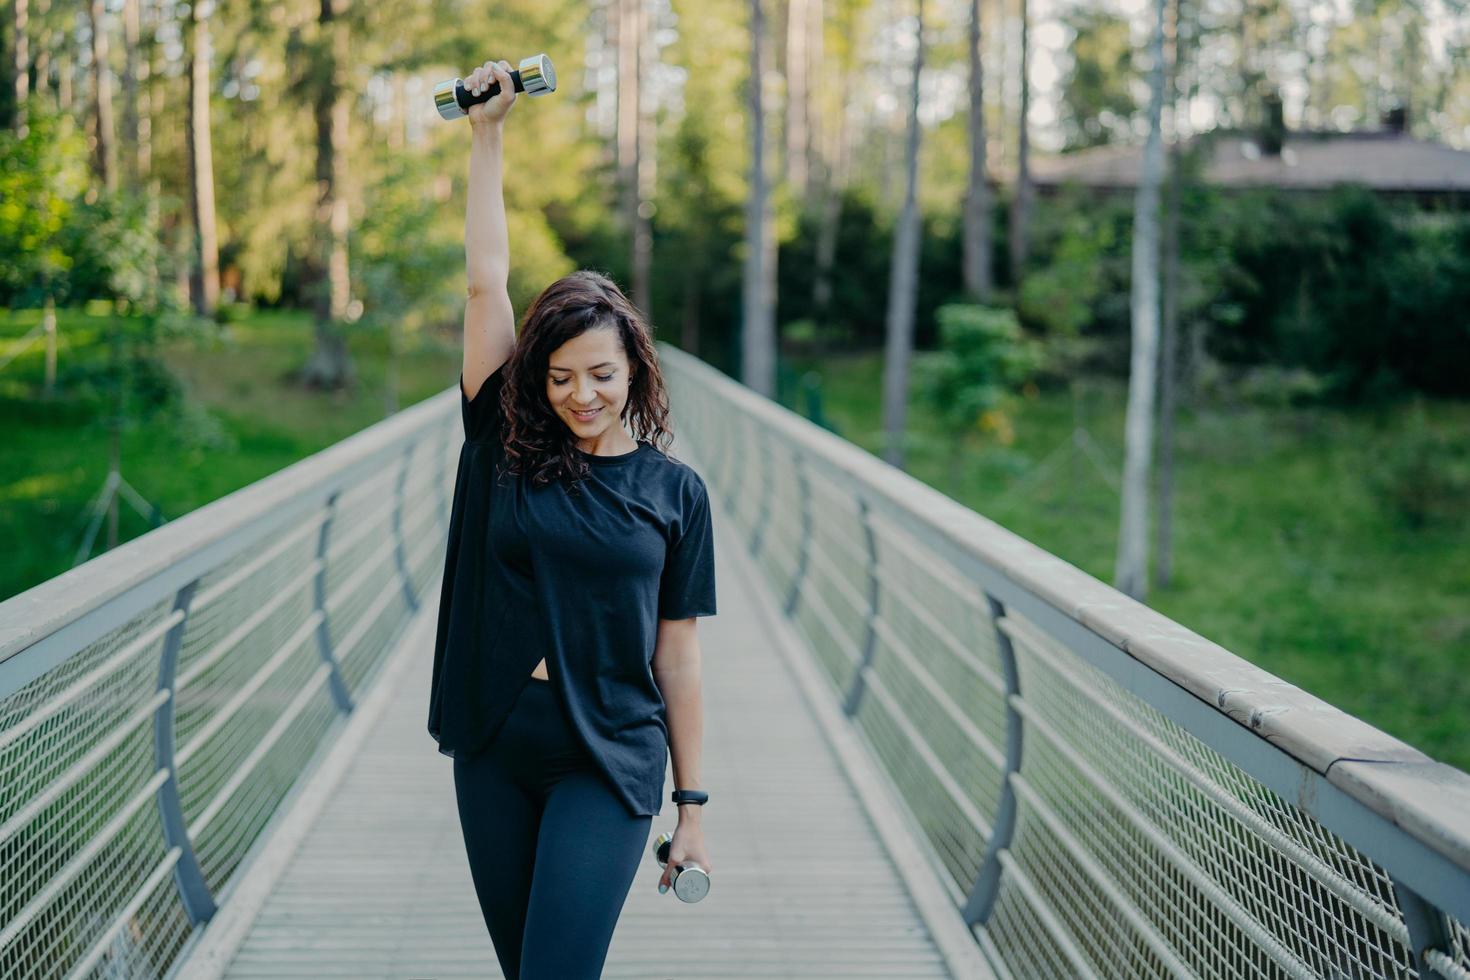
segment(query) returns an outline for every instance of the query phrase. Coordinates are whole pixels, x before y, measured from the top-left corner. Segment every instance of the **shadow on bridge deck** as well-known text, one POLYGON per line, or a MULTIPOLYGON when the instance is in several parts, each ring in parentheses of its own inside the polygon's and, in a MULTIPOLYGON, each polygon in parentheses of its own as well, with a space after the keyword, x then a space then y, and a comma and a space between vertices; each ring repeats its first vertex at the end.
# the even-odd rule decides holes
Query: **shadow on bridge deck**
MULTIPOLYGON (((712 796, 704 821, 716 869, 712 895, 695 906, 656 892, 659 867, 647 859, 630 891, 606 964, 606 977, 953 977, 918 909, 933 907, 911 894, 781 652, 768 635, 760 605, 770 601, 748 577, 736 539, 719 527, 719 615, 701 623, 705 704, 703 774, 712 796)), ((501 976, 474 896, 455 809, 450 760, 438 754, 425 728, 435 608, 427 605, 411 623, 355 725, 330 752, 221 908, 181 975, 241 978, 338 977, 432 978, 501 976)), ((676 809, 666 802, 650 833, 674 828, 676 809)))

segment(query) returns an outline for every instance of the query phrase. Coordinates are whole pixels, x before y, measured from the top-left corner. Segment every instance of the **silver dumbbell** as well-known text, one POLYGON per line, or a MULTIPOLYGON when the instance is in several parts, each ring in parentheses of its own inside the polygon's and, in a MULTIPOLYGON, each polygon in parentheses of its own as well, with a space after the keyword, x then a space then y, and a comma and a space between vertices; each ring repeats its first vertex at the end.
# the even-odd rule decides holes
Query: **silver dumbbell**
MULTIPOLYGON (((500 91, 499 82, 492 82, 480 95, 471 95, 464 89, 462 77, 436 83, 433 92, 435 106, 442 118, 449 120, 466 117, 470 107, 490 100, 500 91)), ((544 53, 523 59, 518 67, 509 73, 516 92, 524 92, 532 96, 540 96, 556 90, 556 72, 548 56, 544 53)))

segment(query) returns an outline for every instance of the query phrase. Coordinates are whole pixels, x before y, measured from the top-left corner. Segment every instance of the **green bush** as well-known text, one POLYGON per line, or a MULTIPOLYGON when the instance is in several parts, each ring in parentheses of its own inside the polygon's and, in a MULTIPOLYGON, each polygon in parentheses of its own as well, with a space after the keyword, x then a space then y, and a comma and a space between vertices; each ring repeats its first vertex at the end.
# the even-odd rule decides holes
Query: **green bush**
POLYGON ((1414 423, 1408 426, 1376 468, 1369 471, 1369 483, 1386 510, 1404 526, 1413 529, 1470 518, 1470 447, 1461 439, 1426 425, 1421 411, 1414 413, 1414 423))
POLYGON ((1013 311, 968 304, 947 304, 936 312, 941 348, 916 361, 915 371, 922 395, 943 426, 959 440, 978 432, 990 434, 1003 444, 1011 441, 1012 431, 1008 412, 1016 391, 1039 370, 1043 359, 1040 344, 1024 335, 1013 311))

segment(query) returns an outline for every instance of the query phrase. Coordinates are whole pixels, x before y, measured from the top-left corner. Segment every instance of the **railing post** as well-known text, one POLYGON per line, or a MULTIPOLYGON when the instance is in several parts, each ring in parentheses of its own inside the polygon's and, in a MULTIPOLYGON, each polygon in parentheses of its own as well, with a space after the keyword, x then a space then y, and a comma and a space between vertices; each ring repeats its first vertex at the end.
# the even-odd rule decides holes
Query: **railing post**
POLYGON ((410 611, 417 611, 419 604, 419 598, 415 595, 408 567, 402 517, 404 497, 404 488, 413 456, 414 444, 410 443, 404 452, 395 488, 394 505, 392 515, 392 525, 395 542, 395 561, 399 576, 405 601, 410 611))
POLYGON ((317 551, 318 566, 313 585, 315 610, 318 614, 317 635, 319 655, 330 668, 328 682, 334 702, 342 714, 349 714, 353 709, 353 704, 332 647, 329 620, 326 607, 326 555, 331 525, 335 515, 338 494, 335 490, 328 499, 326 505, 327 515, 320 528, 317 551))
POLYGON ((184 615, 165 635, 156 689, 169 692, 167 698, 154 712, 154 745, 156 767, 167 771, 167 777, 157 791, 156 796, 166 851, 178 847, 180 856, 173 870, 176 890, 192 925, 197 926, 209 920, 216 911, 216 905, 189 837, 182 809, 175 758, 175 712, 177 696, 174 688, 179 654, 188 617, 188 609, 198 585, 197 578, 180 589, 176 595, 174 610, 184 615))
POLYGON ((1020 696, 1019 675, 1014 648, 1010 638, 999 625, 1006 612, 1003 605, 987 593, 986 598, 995 628, 998 655, 1000 660, 1005 688, 1006 732, 1006 749, 1005 770, 1001 776, 1000 796, 992 833, 975 882, 965 906, 963 914, 965 922, 971 926, 987 924, 992 914, 999 892, 1002 869, 1000 852, 1009 848, 1015 830, 1017 802, 1010 776, 1020 770, 1022 760, 1023 720, 1012 701, 1020 696))
POLYGON ((437 467, 436 494, 439 504, 436 523, 443 531, 447 532, 452 504, 448 495, 447 462, 448 451, 450 447, 450 437, 451 427, 447 425, 443 427, 437 455, 437 467))
POLYGON ((733 514, 737 513, 737 501, 743 486, 742 476, 745 468, 743 464, 745 452, 743 433, 738 439, 732 431, 724 440, 726 447, 725 452, 721 454, 721 463, 717 479, 721 488, 727 509, 733 514))
POLYGON ((812 525, 813 521, 809 486, 804 455, 798 452, 794 457, 800 507, 800 534, 797 564, 784 605, 784 612, 788 618, 794 615, 807 570, 811 540, 813 532, 812 525))
POLYGON ((763 543, 765 528, 769 522, 772 502, 774 494, 774 482, 772 476, 770 438, 763 427, 758 437, 759 447, 759 457, 761 461, 762 495, 759 511, 754 521, 755 525, 749 541, 749 551, 753 558, 757 556, 763 543))
POLYGON ((1427 954, 1432 950, 1443 952, 1449 948, 1449 937, 1443 916, 1438 909, 1395 878, 1391 878, 1396 902, 1409 933, 1411 953, 1418 976, 1427 980, 1442 980, 1443 975, 1429 962, 1427 954))
POLYGON ((865 691, 865 677, 874 657, 876 648, 876 623, 879 601, 879 581, 876 569, 878 559, 875 536, 872 526, 869 506, 866 497, 860 495, 858 499, 860 520, 864 535, 867 557, 868 591, 863 644, 859 665, 854 675, 844 703, 844 711, 850 717, 856 715, 865 691))

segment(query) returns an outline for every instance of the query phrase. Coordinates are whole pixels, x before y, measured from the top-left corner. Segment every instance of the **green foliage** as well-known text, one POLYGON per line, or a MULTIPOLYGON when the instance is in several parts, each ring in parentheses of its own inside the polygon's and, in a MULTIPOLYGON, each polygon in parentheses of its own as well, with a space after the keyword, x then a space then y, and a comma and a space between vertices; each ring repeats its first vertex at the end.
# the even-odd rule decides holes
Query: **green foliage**
POLYGON ((994 434, 1000 443, 1008 443, 1012 437, 1009 413, 1014 403, 1016 390, 1035 374, 1042 362, 1040 345, 1023 335, 1014 312, 969 304, 951 304, 940 307, 936 314, 942 347, 916 362, 916 380, 925 401, 944 428, 960 440, 977 432, 994 434))
POLYGON ((449 210, 432 192, 436 170, 431 161, 411 155, 399 155, 395 167, 382 175, 367 192, 361 217, 353 229, 348 251, 353 257, 354 294, 363 301, 365 326, 380 326, 394 321, 405 334, 414 333, 425 325, 451 324, 462 310, 464 289, 464 247, 462 233, 444 214, 449 210))
MULTIPOLYGON (((1470 394, 1470 270, 1470 215, 1392 203, 1362 188, 1344 187, 1319 195, 1262 190, 1225 192, 1192 182, 1184 188, 1181 205, 1179 310, 1182 329, 1204 331, 1206 351, 1236 374, 1246 373, 1234 394, 1255 401, 1295 402, 1320 396, 1347 402, 1396 396, 1406 389, 1450 395, 1470 394), (1261 386, 1272 383, 1271 367, 1288 390, 1273 394, 1261 386)), ((1023 323, 1053 338, 1080 333, 1104 342, 1104 358, 1093 365, 1124 373, 1130 332, 1131 196, 1072 190, 1038 201, 1033 236, 1034 268, 1024 283, 1017 304, 1023 323)))
POLYGON ((1266 191, 1231 199, 1232 206, 1198 218, 1228 222, 1230 255, 1221 302, 1240 309, 1227 330, 1212 331, 1217 355, 1239 363, 1273 362, 1324 374, 1335 397, 1358 399, 1391 395, 1405 387, 1443 394, 1470 394, 1470 288, 1470 215, 1425 213, 1411 206, 1394 206, 1363 188, 1343 187, 1320 198, 1266 191))
POLYGON ((29 134, 18 140, 11 129, 0 130, 0 302, 10 307, 39 306, 49 292, 60 304, 71 300, 70 276, 74 261, 70 248, 76 236, 69 234, 77 220, 76 211, 88 184, 85 141, 70 117, 37 112, 29 122, 29 134))
POLYGON ((1033 229, 1033 243, 1048 259, 1026 275, 1018 299, 1018 311, 1027 324, 1054 336, 1075 336, 1091 325, 1098 314, 1098 301, 1105 296, 1112 298, 1126 291, 1127 255, 1123 247, 1131 232, 1131 215, 1113 201, 1089 204, 1075 188, 1053 206, 1041 209, 1033 229))
POLYGON ((1433 525, 1447 526, 1470 519, 1470 443, 1426 424, 1422 404, 1411 413, 1411 421, 1390 445, 1379 466, 1368 472, 1369 484, 1389 513, 1406 527, 1417 530, 1433 525))
POLYGON ((1133 46, 1127 17, 1102 9, 1076 6, 1064 18, 1064 23, 1074 33, 1070 49, 1071 64, 1064 75, 1061 90, 1061 110, 1066 149, 1085 148, 1115 141, 1126 142, 1131 135, 1131 121, 1136 108, 1131 87, 1139 78, 1133 64, 1133 46))

